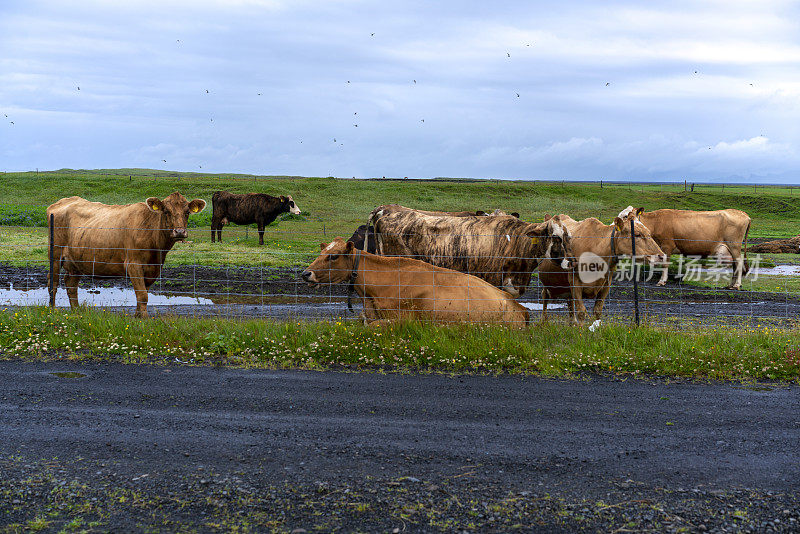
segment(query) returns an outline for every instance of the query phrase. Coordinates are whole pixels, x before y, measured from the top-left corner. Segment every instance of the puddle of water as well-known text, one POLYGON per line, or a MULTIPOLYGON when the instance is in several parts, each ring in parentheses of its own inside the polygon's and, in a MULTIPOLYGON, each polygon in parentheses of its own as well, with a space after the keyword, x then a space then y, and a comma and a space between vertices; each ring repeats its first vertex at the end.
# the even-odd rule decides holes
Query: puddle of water
MULTIPOLYGON (((777 265, 774 267, 759 267, 757 271, 754 269, 749 272, 747 276, 748 278, 753 276, 757 272, 759 276, 763 275, 774 276, 791 276, 800 275, 800 265, 777 265)), ((706 267, 700 272, 707 273, 719 273, 726 274, 731 272, 731 267, 706 267)))
MULTIPOLYGON (((540 303, 533 303, 521 302, 520 304, 530 310, 537 311, 542 311, 544 305, 540 303)), ((552 304, 548 304, 548 310, 553 309, 566 308, 566 304, 554 304, 550 303, 552 304)))
POLYGON ((49 374, 56 376, 60 378, 81 378, 86 376, 86 374, 78 372, 52 372, 49 374))
MULTIPOLYGON (((80 303, 92 306, 136 306, 136 298, 133 289, 111 288, 96 288, 86 289, 78 288, 78 298, 80 303)), ((49 296, 47 288, 41 288, 26 290, 16 289, 12 286, 8 289, 0 289, 0 306, 44 306, 49 304, 49 296)), ((171 296, 149 293, 148 306, 185 305, 202 304, 209 305, 214 303, 210 300, 200 297, 178 296, 171 296)), ((69 307, 69 301, 65 290, 60 288, 56 296, 56 307, 69 307)))

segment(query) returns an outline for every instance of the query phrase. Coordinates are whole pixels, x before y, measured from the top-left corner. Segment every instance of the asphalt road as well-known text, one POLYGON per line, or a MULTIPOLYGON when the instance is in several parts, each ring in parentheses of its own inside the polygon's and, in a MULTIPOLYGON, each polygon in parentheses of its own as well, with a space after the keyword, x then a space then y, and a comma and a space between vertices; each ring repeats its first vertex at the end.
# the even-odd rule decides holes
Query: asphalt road
POLYGON ((217 369, 198 367, 163 367, 103 364, 1 362, 0 367, 0 443, 4 458, 0 474, 13 479, 15 466, 58 459, 62 472, 89 478, 110 475, 119 480, 179 481, 199 472, 250 477, 250 484, 344 485, 359 480, 409 480, 437 484, 454 477, 477 488, 488 485, 507 491, 545 492, 575 500, 609 495, 611 485, 619 497, 620 483, 680 492, 748 490, 791 495, 800 490, 800 387, 781 385, 712 384, 591 377, 579 380, 553 380, 525 377, 457 376, 217 369))

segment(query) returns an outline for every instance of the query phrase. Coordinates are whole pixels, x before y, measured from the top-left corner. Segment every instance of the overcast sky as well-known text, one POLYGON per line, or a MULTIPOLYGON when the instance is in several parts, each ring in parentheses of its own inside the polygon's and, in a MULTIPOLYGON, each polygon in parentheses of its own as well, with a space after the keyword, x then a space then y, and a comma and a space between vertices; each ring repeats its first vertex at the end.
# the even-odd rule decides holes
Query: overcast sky
POLYGON ((351 177, 393 176, 570 179, 800 182, 800 10, 797 3, 782 1, 555 2, 280 0, 81 0, 3 0, 0 9, 0 170, 139 167, 187 171, 351 177))

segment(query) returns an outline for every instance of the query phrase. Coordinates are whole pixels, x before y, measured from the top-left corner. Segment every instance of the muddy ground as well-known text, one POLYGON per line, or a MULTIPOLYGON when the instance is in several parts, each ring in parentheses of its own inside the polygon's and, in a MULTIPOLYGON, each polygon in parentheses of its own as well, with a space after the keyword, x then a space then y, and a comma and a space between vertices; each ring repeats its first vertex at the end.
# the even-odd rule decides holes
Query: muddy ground
MULTIPOLYGON (((233 267, 225 268, 188 266, 165 268, 160 279, 150 288, 153 294, 195 297, 201 299, 198 303, 157 305, 151 306, 151 313, 204 316, 257 317, 280 319, 324 319, 359 316, 360 304, 354 297, 354 313, 349 312, 346 305, 347 284, 311 288, 297 278, 302 268, 233 267)), ((657 324, 679 325, 687 322, 736 325, 765 324, 784 325, 800 321, 800 299, 794 294, 700 288, 671 280, 666 287, 656 287, 653 281, 639 282, 639 302, 640 320, 657 324)), ((0 289, 42 289, 47 285, 47 269, 35 266, 20 268, 0 264, 0 289)), ((634 292, 631 282, 619 282, 614 285, 605 304, 603 316, 609 320, 631 320, 634 316, 634 292)), ((121 278, 102 279, 83 278, 80 287, 102 292, 104 287, 130 288, 130 282, 121 278)), ((532 308, 534 319, 539 317, 540 290, 535 277, 521 301, 532 308)), ((562 306, 551 310, 556 318, 566 316, 566 309, 562 306)), ((109 307, 132 311, 132 304, 109 307)), ((589 300, 586 307, 590 309, 594 302, 589 300)), ((64 293, 62 281, 60 292, 64 293)))

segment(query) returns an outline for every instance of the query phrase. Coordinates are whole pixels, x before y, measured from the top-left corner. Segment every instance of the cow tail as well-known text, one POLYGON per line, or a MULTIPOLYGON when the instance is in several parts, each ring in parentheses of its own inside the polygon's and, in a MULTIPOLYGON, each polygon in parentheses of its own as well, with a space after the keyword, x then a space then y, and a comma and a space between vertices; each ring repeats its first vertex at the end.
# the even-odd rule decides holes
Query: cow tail
POLYGON ((744 242, 744 262, 743 275, 745 275, 749 272, 750 268, 747 258, 747 243, 749 231, 750 230, 751 220, 748 223, 745 233, 744 242))

